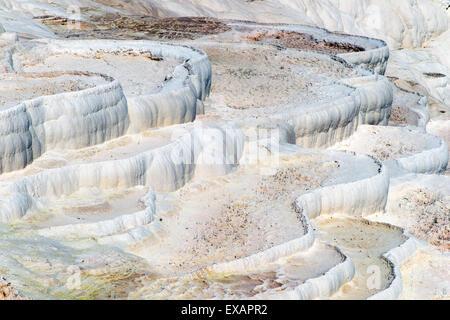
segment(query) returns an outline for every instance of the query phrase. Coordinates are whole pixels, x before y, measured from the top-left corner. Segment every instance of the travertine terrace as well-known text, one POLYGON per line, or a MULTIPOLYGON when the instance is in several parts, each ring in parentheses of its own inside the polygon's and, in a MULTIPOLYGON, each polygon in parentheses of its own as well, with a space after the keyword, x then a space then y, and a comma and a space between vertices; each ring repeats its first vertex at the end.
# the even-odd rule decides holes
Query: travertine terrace
MULTIPOLYGON (((411 80, 420 67, 405 75, 401 49, 395 52, 392 66, 389 47, 414 46, 419 40, 439 46, 438 37, 448 26, 445 2, 418 1, 424 15, 439 13, 439 20, 434 26, 429 22, 422 38, 368 31, 365 22, 355 27, 355 35, 329 31, 320 27, 351 33, 350 17, 337 27, 328 20, 325 26, 307 19, 308 25, 291 24, 297 8, 282 21, 273 16, 250 17, 245 9, 252 4, 260 13, 271 1, 243 5, 240 16, 216 14, 212 3, 208 10, 187 0, 184 5, 198 17, 177 17, 178 4, 156 7, 143 0, 127 7, 114 0, 109 6, 84 8, 78 16, 65 15, 60 6, 32 2, 21 19, 15 10, 22 4, 0 0, 0 5, 0 59, 0 283, 0 299, 350 299, 447 298, 450 291, 448 137, 448 86, 443 81, 445 61, 411 80), (412 284, 420 276, 420 287, 412 284), (31 18, 25 13, 35 10, 31 18)), ((436 60, 440 49, 423 58, 426 63, 436 60)), ((412 61, 422 54, 410 48, 412 61)))

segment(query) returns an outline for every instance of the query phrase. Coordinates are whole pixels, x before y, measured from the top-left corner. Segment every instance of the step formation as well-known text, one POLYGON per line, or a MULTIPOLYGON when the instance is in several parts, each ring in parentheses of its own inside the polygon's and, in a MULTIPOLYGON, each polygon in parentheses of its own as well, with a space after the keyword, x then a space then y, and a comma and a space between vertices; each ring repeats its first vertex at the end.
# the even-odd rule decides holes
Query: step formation
POLYGON ((448 246, 445 190, 441 195, 433 184, 449 185, 444 174, 448 161, 448 147, 443 140, 424 131, 429 117, 426 98, 406 90, 384 77, 390 50, 382 40, 331 33, 323 29, 293 25, 273 25, 228 21, 226 30, 192 40, 178 39, 171 43, 142 40, 66 40, 56 39, 20 40, 12 36, 1 46, 0 81, 6 83, 0 94, 0 160, 0 271, 22 296, 32 298, 146 298, 315 299, 320 298, 397 299, 406 283, 407 297, 416 293, 403 274, 413 275, 411 263, 432 250, 422 239, 444 247, 448 246), (421 207, 421 196, 432 202, 440 220, 429 224, 434 238, 423 239, 425 233, 407 213, 421 207), (418 186, 406 195, 417 199, 415 208, 397 209, 412 180, 418 186))

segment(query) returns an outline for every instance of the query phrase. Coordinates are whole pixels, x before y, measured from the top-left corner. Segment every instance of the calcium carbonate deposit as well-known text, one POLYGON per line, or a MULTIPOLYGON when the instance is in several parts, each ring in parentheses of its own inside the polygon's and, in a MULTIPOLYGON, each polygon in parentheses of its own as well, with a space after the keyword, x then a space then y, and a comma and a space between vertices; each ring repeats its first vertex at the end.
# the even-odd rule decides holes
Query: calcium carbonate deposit
POLYGON ((450 134, 450 30, 450 3, 445 0, 364 0, 164 1, 0 0, 0 299, 428 299, 450 299, 450 178, 448 169, 450 134))

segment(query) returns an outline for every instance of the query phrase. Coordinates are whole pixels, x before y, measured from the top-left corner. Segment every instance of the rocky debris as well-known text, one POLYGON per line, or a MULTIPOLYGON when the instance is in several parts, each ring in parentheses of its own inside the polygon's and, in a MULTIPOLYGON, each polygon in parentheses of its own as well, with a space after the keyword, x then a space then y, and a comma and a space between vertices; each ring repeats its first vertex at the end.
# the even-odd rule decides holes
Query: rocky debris
POLYGON ((147 257, 155 263, 153 270, 159 270, 171 277, 175 274, 180 275, 189 272, 196 272, 214 263, 230 261, 252 255, 301 236, 306 232, 304 217, 293 209, 292 204, 303 190, 317 188, 326 177, 331 168, 329 162, 314 162, 318 157, 302 157, 295 160, 295 168, 280 167, 271 175, 261 175, 251 169, 242 169, 239 173, 231 174, 222 179, 200 180, 187 185, 176 192, 178 200, 172 204, 182 208, 178 215, 165 215, 163 220, 164 232, 156 237, 158 241, 137 245, 133 253, 139 256, 147 257), (205 199, 209 200, 205 205, 205 199))
POLYGON ((66 18, 53 16, 42 16, 34 18, 50 28, 56 33, 70 37, 120 38, 139 39, 158 39, 173 40, 188 39, 192 40, 203 36, 221 33, 231 30, 225 23, 215 18, 201 17, 182 17, 160 18, 152 16, 128 16, 112 14, 107 14, 99 17, 97 16, 93 17, 87 21, 74 21, 66 18))
POLYGON ((88 30, 96 27, 94 24, 88 22, 75 20, 65 17, 46 15, 42 16, 37 16, 32 18, 39 21, 45 25, 51 28, 64 28, 70 30, 88 30))
POLYGON ((397 125, 406 125, 408 124, 407 119, 407 115, 405 109, 401 106, 396 105, 394 106, 393 104, 392 109, 390 116, 390 124, 397 125))
MULTIPOLYGON (((299 190, 309 190, 318 188, 323 180, 322 176, 313 174, 305 165, 301 167, 293 167, 279 168, 274 175, 268 176, 263 176, 258 184, 258 189, 254 192, 263 199, 271 200, 271 201, 279 199, 285 196, 286 193, 290 191, 293 187, 299 190)), ((324 170, 330 170, 327 168, 323 167, 324 170)))
POLYGON ((322 40, 318 40, 311 36, 311 35, 281 30, 268 31, 266 30, 255 30, 248 35, 247 38, 252 41, 263 42, 278 45, 284 47, 305 50, 312 50, 326 53, 337 54, 364 51, 364 48, 347 43, 330 42, 322 40))
POLYGON ((450 215, 447 213, 450 212, 449 202, 443 197, 424 187, 413 190, 404 195, 400 200, 399 206, 404 210, 414 217, 410 220, 415 222, 407 227, 408 232, 421 239, 431 244, 438 246, 444 250, 450 253, 450 215))
POLYGON ((8 282, 4 277, 0 277, 0 300, 25 300, 19 293, 16 289, 12 287, 11 283, 8 282))
MULTIPOLYGON (((252 228, 255 228, 256 223, 249 212, 251 209, 246 201, 233 201, 223 207, 220 215, 215 219, 207 221, 194 236, 194 243, 191 249, 192 256, 198 256, 199 251, 209 255, 213 251, 225 247, 240 247, 244 248, 249 246, 251 239, 249 235, 252 233, 252 228)), ((235 258, 240 257, 236 251, 235 253, 235 258)))
POLYGON ((165 18, 157 20, 153 23, 147 26, 145 24, 143 27, 149 34, 157 36, 160 38, 169 39, 194 39, 206 35, 222 33, 230 30, 230 28, 224 23, 217 19, 202 17, 180 17, 178 18, 165 18))

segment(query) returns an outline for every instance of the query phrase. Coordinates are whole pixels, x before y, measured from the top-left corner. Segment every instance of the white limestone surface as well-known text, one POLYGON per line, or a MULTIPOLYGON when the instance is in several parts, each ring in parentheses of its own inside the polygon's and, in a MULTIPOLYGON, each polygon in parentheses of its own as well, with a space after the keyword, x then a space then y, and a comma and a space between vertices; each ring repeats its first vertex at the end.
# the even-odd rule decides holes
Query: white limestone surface
MULTIPOLYGON (((202 110, 201 100, 208 94, 211 80, 211 68, 207 56, 197 49, 146 42, 81 41, 42 40, 12 47, 8 52, 10 57, 7 61, 10 71, 47 72, 61 72, 73 67, 67 64, 58 67, 58 63, 43 67, 38 66, 40 62, 54 55, 69 53, 73 55, 92 57, 97 52, 127 52, 124 54, 163 59, 170 57, 180 62, 164 86, 155 93, 142 94, 126 99, 119 81, 107 76, 109 83, 76 92, 67 92, 31 99, 17 104, 1 111, 1 118, 3 122, 2 136, 5 148, 3 152, 2 172, 23 168, 46 151, 58 148, 81 148, 101 143, 129 132, 135 133, 153 127, 193 121, 198 110, 202 110), (13 116, 15 121, 10 121, 13 116)), ((6 95, 4 103, 13 104, 6 95)), ((42 89, 42 96, 47 92, 42 89)), ((145 83, 145 76, 141 81, 145 83)))
POLYGON ((260 28, 270 30, 279 30, 295 32, 301 34, 306 34, 312 36, 312 39, 317 42, 324 41, 337 44, 350 44, 359 48, 359 50, 354 52, 342 53, 336 55, 353 65, 364 67, 365 69, 372 70, 382 75, 385 73, 389 56, 389 46, 383 41, 378 39, 346 34, 333 33, 325 29, 315 27, 299 25, 291 25, 287 24, 283 25, 275 25, 271 26, 266 24, 265 25, 251 24, 252 25, 236 22, 230 22, 229 26, 244 26, 254 28, 260 28))
POLYGON ((393 48, 419 46, 428 39, 445 31, 448 26, 446 11, 438 4, 428 0, 386 0, 382 1, 368 0, 353 0, 349 1, 333 0, 329 1, 325 0, 314 1, 308 0, 257 1, 245 3, 237 0, 217 1, 202 1, 184 0, 182 1, 166 1, 162 3, 152 3, 157 7, 163 8, 176 15, 205 16, 211 16, 228 19, 248 20, 260 22, 297 23, 301 20, 303 24, 319 26, 329 30, 383 39, 393 48))
POLYGON ((197 110, 202 111, 200 100, 204 100, 209 93, 211 82, 211 66, 207 56, 201 51, 194 48, 146 41, 81 40, 74 41, 60 40, 39 40, 17 48, 12 54, 17 70, 36 71, 57 71, 71 69, 82 71, 98 71, 117 79, 121 82, 127 99, 130 122, 129 132, 136 133, 149 128, 195 121, 197 110))
MULTIPOLYGON (((146 150, 134 146, 129 150, 113 151, 100 147, 86 151, 86 161, 69 159, 66 165, 51 169, 39 168, 37 174, 24 170, 3 177, 0 189, 0 221, 19 224, 35 214, 46 210, 48 204, 66 202, 81 210, 85 209, 84 202, 78 200, 89 192, 118 190, 126 193, 135 188, 140 192, 146 188, 142 211, 134 208, 116 213, 78 223, 63 223, 38 229, 41 235, 58 238, 86 239, 93 237, 101 244, 125 246, 143 243, 154 233, 165 230, 163 221, 155 221, 156 197, 150 187, 163 193, 180 189, 195 177, 204 178, 229 173, 235 169, 243 153, 245 137, 238 125, 219 121, 212 115, 205 131, 195 123, 189 130, 182 129, 171 143, 146 150), (120 159, 107 160, 106 154, 120 159)), ((388 199, 390 181, 393 171, 389 163, 383 164, 376 158, 327 150, 323 153, 335 160, 334 170, 315 188, 302 193, 292 207, 304 223, 305 233, 297 238, 240 258, 208 266, 210 273, 227 275, 257 270, 262 266, 297 255, 307 257, 308 253, 341 252, 340 259, 319 263, 324 270, 322 277, 306 272, 310 278, 281 294, 290 298, 318 298, 331 296, 355 276, 355 266, 348 255, 336 248, 326 250, 317 243, 310 219, 344 213, 353 216, 364 216, 383 213, 388 199)), ((66 136, 65 129, 76 132, 74 148, 80 148, 118 139, 127 134, 138 134, 149 128, 193 121, 203 108, 199 101, 205 98, 211 85, 211 66, 203 52, 190 48, 158 44, 153 46, 146 42, 91 41, 64 41, 42 40, 33 42, 57 54, 81 55, 87 58, 93 53, 117 54, 117 50, 135 55, 150 55, 150 60, 171 57, 179 62, 164 81, 164 87, 153 87, 149 94, 138 92, 138 97, 124 93, 117 79, 110 79, 122 91, 120 97, 129 101, 125 112, 120 113, 124 120, 122 131, 108 135, 104 133, 111 127, 96 119, 102 125, 91 141, 89 128, 81 126, 83 132, 70 129, 71 119, 47 130, 29 128, 31 138, 41 137, 30 149, 38 154, 47 151, 47 141, 37 133, 49 134, 57 149, 68 144, 58 138, 66 136), (45 148, 37 145, 41 140, 45 141, 45 148), (76 137, 87 132, 80 142, 76 137)), ((348 89, 337 99, 313 105, 299 105, 262 119, 286 131, 280 141, 312 147, 326 147, 351 136, 356 137, 361 124, 388 125, 394 93, 387 79, 361 68, 358 72, 361 77, 341 80, 340 85, 348 89)), ((303 13, 311 24, 325 24, 333 29, 358 30, 358 34, 380 34, 393 48, 426 46, 449 27, 441 8, 429 1, 365 1, 356 3, 352 1, 286 1, 279 2, 285 8, 292 8, 284 19, 290 19, 306 9, 306 3, 311 10, 303 13)), ((396 159, 396 167, 415 172, 443 172, 448 161, 447 147, 442 141, 418 132, 413 146, 426 151, 396 159), (428 150, 424 145, 434 146, 428 150)), ((258 20, 276 16, 278 11, 264 12, 265 8, 275 8, 273 1, 246 3, 231 1, 200 3, 191 6, 191 1, 163 3, 164 9, 177 11, 183 5, 197 14, 222 15, 229 17, 234 14, 229 8, 239 8, 238 15, 258 16, 258 20)), ((392 283, 371 298, 398 298, 402 290, 401 267, 415 249, 416 243, 407 233, 401 233, 407 240, 389 251, 383 258, 392 273, 392 283)), ((409 64, 426 60, 437 68, 431 74, 420 65, 412 72, 421 72, 418 83, 426 89, 421 94, 438 98, 441 105, 446 101, 446 76, 440 76, 445 58, 435 65, 436 57, 423 56, 416 50, 408 56, 415 58, 409 64)), ((354 41, 364 43, 368 50, 341 57, 348 62, 383 73, 388 55, 387 48, 382 42, 354 37, 354 41)), ((45 129, 47 113, 53 115, 56 103, 51 96, 33 99, 54 104, 48 111, 25 100, 22 114, 35 116, 32 121, 24 117, 25 128, 43 118, 45 129)), ((22 69, 27 60, 5 59, 10 71, 22 69)), ((24 138, 9 145, 24 149, 29 147, 24 138)), ((300 148, 292 145, 281 145, 285 152, 298 152, 300 148)), ((7 253, 3 260, 14 270, 14 262, 7 253)), ((6 136, 13 136, 17 127, 7 127, 6 136)), ((94 208, 102 210, 103 202, 94 200, 94 208)), ((388 128, 398 132, 406 128, 388 128)), ((119 144, 128 141, 126 136, 119 144)), ((13 49, 9 58, 15 54, 13 49)))
POLYGON ((391 85, 384 77, 377 75, 342 80, 343 83, 353 87, 356 89, 349 95, 341 97, 332 101, 315 104, 307 106, 299 106, 279 113, 275 116, 286 121, 294 128, 297 140, 297 144, 307 147, 326 147, 351 136, 360 124, 387 124, 388 122, 393 98, 391 85))
MULTIPOLYGON (((175 15, 212 16, 220 18, 256 21, 264 23, 269 21, 273 23, 300 23, 325 28, 331 31, 376 38, 385 41, 391 50, 392 58, 387 71, 389 75, 416 82, 425 89, 422 94, 435 100, 441 108, 447 109, 449 93, 448 76, 450 65, 448 60, 449 28, 449 11, 446 1, 416 0, 385 0, 381 1, 373 0, 353 0, 349 1, 335 0, 325 0, 313 1, 309 0, 255 1, 244 3, 238 0, 218 1, 197 1, 185 0, 181 2, 170 1, 154 5, 166 9, 175 15), (422 74, 431 72, 443 74, 442 79, 436 79, 422 74)), ((383 68, 379 68, 372 59, 384 61, 386 54, 386 47, 378 53, 372 50, 355 54, 343 54, 342 57, 350 62, 358 62, 373 68, 378 72, 383 72, 383 68)))
POLYGON ((1 171, 4 172, 23 168, 47 151, 58 147, 67 148, 79 148, 101 143, 110 139, 118 137, 125 133, 129 125, 129 120, 126 100, 121 87, 118 81, 111 79, 97 86, 79 91, 58 93, 54 95, 36 97, 16 104, 0 111, 1 163, 2 161, 1 171))
POLYGON ((394 92, 394 97, 390 120, 389 125, 396 126, 403 126, 408 125, 418 127, 416 128, 425 130, 425 129, 430 119, 430 112, 428 106, 428 99, 424 96, 418 93, 412 92, 403 88, 405 82, 401 80, 394 80, 393 86, 394 92))
POLYGON ((205 129, 200 127, 186 133, 166 146, 138 154, 132 157, 118 160, 88 163, 47 170, 40 173, 22 178, 2 188, 2 196, 0 212, 1 222, 7 222, 17 220, 26 215, 29 210, 39 206, 39 198, 46 197, 55 197, 72 194, 81 188, 89 188, 96 187, 101 189, 124 188, 140 185, 151 186, 157 190, 166 191, 176 190, 192 178, 194 174, 224 174, 233 169, 240 157, 243 145, 243 138, 242 131, 232 123, 225 123, 221 125, 213 125, 205 129), (212 132, 222 143, 210 142, 212 132))
MULTIPOLYGON (((308 219, 314 218, 321 214, 331 214, 331 212, 346 212, 352 215, 371 214, 383 211, 386 202, 389 178, 385 169, 376 159, 349 154, 335 154, 334 158, 338 158, 339 168, 334 175, 329 176, 324 184, 333 184, 333 185, 306 192, 295 201, 295 210, 304 217, 307 228, 304 236, 250 256, 232 261, 211 266, 206 270, 215 274, 228 274, 248 272, 250 270, 257 270, 264 265, 295 253, 307 250, 311 247, 314 241, 314 232, 308 219), (370 173, 366 172, 360 177, 352 177, 357 181, 348 181, 349 175, 345 172, 352 169, 359 160, 364 167, 372 162, 373 167, 370 173), (346 167, 346 161, 351 161, 351 166, 346 167), (360 192, 364 189, 368 192, 360 192)), ((350 280, 354 274, 354 267, 350 260, 347 256, 342 263, 329 270, 322 277, 311 279, 291 291, 285 292, 281 297, 292 299, 313 299, 319 297, 328 297, 337 291, 342 284, 350 280)), ((286 145, 286 151, 292 149, 286 145)), ((281 296, 273 296, 279 298, 281 296)))
MULTIPOLYGON (((305 234, 300 237, 247 256, 236 259, 224 258, 229 261, 212 264, 190 276, 172 277, 166 280, 161 279, 157 280, 157 284, 167 282, 167 290, 162 294, 168 297, 177 297, 176 292, 186 291, 186 296, 180 293, 182 297, 195 297, 200 294, 197 290, 197 276, 201 279, 205 276, 205 283, 209 284, 212 279, 232 279, 237 276, 258 273, 262 270, 270 269, 269 265, 283 263, 277 260, 295 260, 295 256, 307 256, 312 249, 314 242, 314 232, 310 224, 308 209, 314 207, 309 196, 310 191, 306 191, 296 202, 294 209, 305 225, 305 234), (173 291, 171 287, 184 288, 183 282, 191 278, 192 289, 182 289, 173 291)), ((388 178, 377 171, 382 167, 376 160, 369 157, 343 153, 334 153, 331 159, 339 159, 326 179, 322 184, 333 184, 333 192, 328 191, 323 193, 339 198, 340 191, 349 193, 347 187, 356 184, 355 188, 366 188, 369 184, 372 188, 373 193, 388 195, 384 183, 375 183, 374 176, 388 178), (369 172, 360 172, 359 176, 354 176, 349 180, 348 170, 352 170, 355 164, 370 168, 369 172)), ((308 279, 303 278, 300 267, 297 274, 303 281, 290 290, 283 289, 265 292, 251 297, 256 298, 267 298, 310 299, 329 296, 336 292, 344 283, 350 281, 354 274, 354 267, 351 261, 345 254, 341 253, 342 258, 340 262, 325 270, 321 276, 308 279)), ((155 240, 149 240, 133 244, 132 252, 145 257, 159 266, 162 262, 157 257, 161 252, 150 249, 155 246, 168 246, 168 254, 177 250, 172 243, 182 242, 184 250, 190 250, 190 240, 183 240, 186 236, 174 236, 167 240, 162 240, 172 233, 164 228, 170 228, 172 218, 163 216, 165 222, 157 224, 163 225, 160 235, 156 236, 155 240)), ((283 154, 293 157, 297 154, 307 158, 314 155, 320 155, 320 152, 308 150, 286 144, 282 149, 283 154)), ((356 207, 355 204, 363 199, 349 199, 346 206, 342 206, 338 201, 330 202, 329 209, 338 211, 356 207)), ((372 199, 373 203, 365 202, 360 206, 366 206, 366 212, 378 212, 382 209, 385 199, 372 199)), ((185 228, 184 235, 191 233, 191 227, 195 228, 195 224, 186 224, 182 223, 184 214, 190 216, 188 209, 177 221, 176 229, 185 228)), ((155 289, 150 283, 136 293, 137 297, 154 297, 155 289)), ((183 263, 175 263, 174 267, 180 272, 190 264, 189 260, 182 259, 183 263)), ((216 255, 213 247, 211 253, 198 262, 202 265, 216 255)), ((211 290, 216 290, 211 287, 203 289, 205 295, 211 290)), ((193 189, 197 190, 202 186, 194 184, 193 189)), ((294 271, 296 267, 294 261, 290 267, 294 271)), ((329 154, 323 153, 324 160, 328 158, 329 154)), ((355 215, 359 214, 360 209, 355 209, 355 215)), ((323 188, 311 191, 319 193, 323 188)), ((161 268, 166 268, 166 264, 162 263, 161 268)), ((241 173, 240 177, 246 177, 241 173)), ((213 287, 217 289, 217 283, 213 287)))

